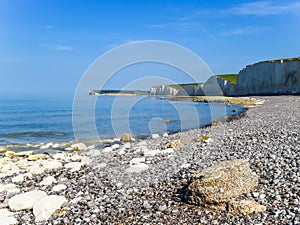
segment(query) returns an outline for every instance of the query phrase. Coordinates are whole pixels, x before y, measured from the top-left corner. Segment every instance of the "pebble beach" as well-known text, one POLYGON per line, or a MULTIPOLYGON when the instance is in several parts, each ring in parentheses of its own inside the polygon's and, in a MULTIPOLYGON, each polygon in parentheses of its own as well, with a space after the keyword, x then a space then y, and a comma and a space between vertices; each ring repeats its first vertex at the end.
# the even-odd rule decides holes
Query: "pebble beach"
POLYGON ((300 140, 299 136, 300 124, 300 96, 255 96, 256 99, 264 101, 262 106, 249 108, 245 113, 227 122, 223 121, 212 126, 162 136, 156 135, 146 139, 129 142, 117 142, 99 146, 95 145, 75 144, 65 151, 39 155, 32 153, 18 155, 3 148, 0 159, 0 224, 192 224, 300 224, 300 140), (250 168, 258 177, 258 186, 250 193, 239 196, 240 200, 246 199, 255 201, 264 206, 266 210, 249 214, 233 213, 223 210, 210 209, 185 202, 184 191, 197 172, 224 160, 245 159, 249 161, 250 168), (32 199, 24 202, 24 199, 32 199))

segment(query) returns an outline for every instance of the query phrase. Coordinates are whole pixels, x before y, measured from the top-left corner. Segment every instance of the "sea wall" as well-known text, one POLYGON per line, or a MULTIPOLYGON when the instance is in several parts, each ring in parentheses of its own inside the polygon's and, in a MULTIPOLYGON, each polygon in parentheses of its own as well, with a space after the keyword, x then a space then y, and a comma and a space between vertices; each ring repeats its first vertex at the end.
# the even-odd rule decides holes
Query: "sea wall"
POLYGON ((252 65, 247 66, 239 72, 239 76, 237 80, 236 91, 235 95, 241 96, 250 95, 264 95, 287 94, 300 94, 300 58, 296 59, 290 60, 280 60, 260 62, 252 65))

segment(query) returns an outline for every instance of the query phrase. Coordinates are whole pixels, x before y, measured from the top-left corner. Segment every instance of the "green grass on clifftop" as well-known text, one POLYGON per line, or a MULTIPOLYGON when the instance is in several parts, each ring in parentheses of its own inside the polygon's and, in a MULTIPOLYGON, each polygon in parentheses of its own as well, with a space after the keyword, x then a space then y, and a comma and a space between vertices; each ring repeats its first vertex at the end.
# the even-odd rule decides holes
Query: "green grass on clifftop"
POLYGON ((240 75, 236 74, 224 74, 222 75, 216 75, 216 77, 219 77, 223 79, 224 80, 226 80, 232 83, 232 84, 236 84, 238 76, 240 75))
POLYGON ((185 86, 198 86, 202 84, 200 83, 187 83, 183 84, 176 84, 166 85, 173 88, 179 88, 185 86))

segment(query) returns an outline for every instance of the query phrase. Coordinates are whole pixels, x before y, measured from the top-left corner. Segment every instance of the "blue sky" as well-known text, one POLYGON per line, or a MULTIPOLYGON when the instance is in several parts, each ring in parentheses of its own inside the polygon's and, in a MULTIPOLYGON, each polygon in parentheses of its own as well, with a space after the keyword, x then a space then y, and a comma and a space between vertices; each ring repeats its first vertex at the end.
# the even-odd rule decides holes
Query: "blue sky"
MULTIPOLYGON (((285 1, 227 1, 223 0, 213 1, 175 1, 113 1, 23 0, 0 0, 0 98, 6 98, 10 97, 19 98, 38 96, 50 96, 55 97, 62 96, 72 98, 76 89, 77 84, 87 68, 94 60, 109 50, 119 45, 138 40, 160 40, 173 42, 188 48, 200 56, 209 66, 214 74, 225 73, 236 73, 246 65, 262 60, 277 58, 300 56, 300 1, 289 0, 285 1)), ((128 75, 121 75, 106 87, 110 88, 121 88, 128 80, 128 75)), ((133 67, 130 73, 135 77, 139 76, 133 73, 142 69, 133 67)), ((190 82, 183 76, 178 78, 177 82, 190 82)), ((169 71, 162 70, 167 74, 175 74, 174 69, 169 71)))

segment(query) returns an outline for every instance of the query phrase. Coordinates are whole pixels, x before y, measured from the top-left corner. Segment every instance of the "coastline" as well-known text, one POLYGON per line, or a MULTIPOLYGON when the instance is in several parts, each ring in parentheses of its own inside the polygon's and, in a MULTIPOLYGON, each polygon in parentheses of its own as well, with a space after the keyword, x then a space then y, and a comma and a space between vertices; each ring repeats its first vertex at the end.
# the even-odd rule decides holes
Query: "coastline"
MULTIPOLYGON (((57 192, 51 191, 54 185, 40 186, 41 180, 50 175, 47 171, 38 175, 34 175, 20 183, 15 183, 22 193, 29 190, 42 189, 49 194, 54 193, 64 196, 68 201, 63 207, 64 211, 51 217, 47 222, 70 223, 82 222, 91 223, 102 222, 107 224, 130 223, 144 224, 148 222, 165 224, 166 222, 179 224, 190 223, 198 223, 209 224, 213 222, 233 224, 240 223, 286 224, 292 221, 299 221, 299 182, 297 183, 300 174, 299 167, 299 156, 300 152, 298 135, 299 127, 299 113, 300 99, 295 96, 276 96, 268 97, 257 97, 266 101, 262 107, 251 108, 239 120, 235 120, 215 126, 194 129, 172 134, 166 137, 150 138, 141 141, 107 147, 100 151, 94 146, 89 146, 84 150, 63 153, 65 159, 59 159, 61 166, 51 170, 51 174, 56 178, 58 184, 64 184, 66 188, 57 192), (177 191, 185 186, 193 176, 195 170, 206 168, 220 161, 240 158, 248 159, 252 170, 259 176, 259 185, 255 191, 260 195, 246 196, 268 207, 266 212, 247 215, 237 215, 222 211, 214 212, 201 207, 190 205, 182 201, 177 191), (124 173, 132 164, 132 159, 139 159, 146 169, 140 173, 124 173), (165 146, 173 140, 180 140, 182 145, 179 149, 167 152, 165 146), (81 164, 79 170, 71 172, 65 165, 73 162, 81 164), (210 136, 213 141, 203 142, 198 140, 204 136, 210 136), (72 201, 77 198, 78 202, 72 201)), ((14 215, 21 222, 34 224, 34 218, 31 211, 21 211, 14 215)), ((10 194, 1 191, 0 196, 3 200, 5 209, 9 198, 16 193, 10 194)), ((16 174, 12 174, 3 178, 2 182, 6 184, 11 183, 16 174)), ((23 158, 14 157, 11 162, 16 162, 23 158)), ((47 156, 49 160, 53 160, 52 156, 47 156)))

